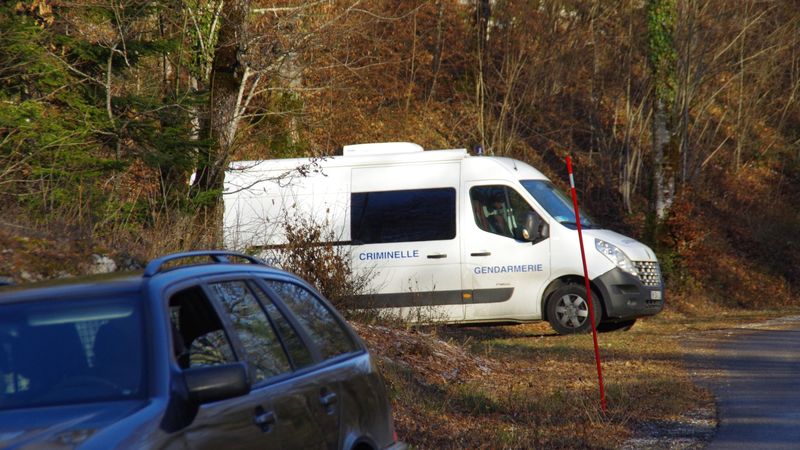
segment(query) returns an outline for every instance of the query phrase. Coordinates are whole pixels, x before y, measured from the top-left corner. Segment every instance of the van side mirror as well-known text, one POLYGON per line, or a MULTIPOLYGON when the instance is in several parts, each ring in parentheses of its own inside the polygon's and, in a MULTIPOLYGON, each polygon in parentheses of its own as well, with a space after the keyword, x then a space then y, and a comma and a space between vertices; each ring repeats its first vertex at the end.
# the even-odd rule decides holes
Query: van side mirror
POLYGON ((250 390, 246 369, 242 363, 235 363, 213 366, 207 366, 185 369, 183 373, 190 400, 196 404, 203 404, 240 396, 248 394, 250 390))
POLYGON ((549 236, 549 228, 546 222, 537 214, 531 211, 526 214, 523 226, 520 231, 520 239, 534 243, 541 241, 549 236))

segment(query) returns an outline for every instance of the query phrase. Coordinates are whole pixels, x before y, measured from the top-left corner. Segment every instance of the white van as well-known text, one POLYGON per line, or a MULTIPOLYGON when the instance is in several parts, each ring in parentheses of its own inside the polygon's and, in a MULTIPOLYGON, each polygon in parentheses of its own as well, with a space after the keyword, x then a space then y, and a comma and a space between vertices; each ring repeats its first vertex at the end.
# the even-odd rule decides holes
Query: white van
MULTIPOLYGON (((526 163, 508 158, 469 155, 465 149, 426 151, 412 143, 386 143, 345 146, 343 155, 321 159, 291 159, 233 162, 225 176, 225 246, 245 250, 276 248, 286 243, 280 223, 285 216, 304 215, 332 227, 338 244, 348 246, 353 268, 372 271, 371 293, 355 299, 365 306, 395 309, 405 315, 424 307, 430 310, 428 317, 452 323, 522 322, 547 319, 558 333, 582 332, 590 328, 582 265, 572 202, 540 172, 526 163)), ((598 226, 583 214, 582 223, 588 268, 600 329, 631 327, 636 318, 658 313, 664 305, 664 288, 655 252, 640 242, 598 226)))

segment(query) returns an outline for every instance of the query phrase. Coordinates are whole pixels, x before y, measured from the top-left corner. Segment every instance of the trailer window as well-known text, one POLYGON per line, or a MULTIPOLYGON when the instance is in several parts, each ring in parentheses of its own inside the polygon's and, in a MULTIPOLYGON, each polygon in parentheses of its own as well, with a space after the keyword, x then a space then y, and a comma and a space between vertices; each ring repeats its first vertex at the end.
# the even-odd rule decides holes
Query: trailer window
POLYGON ((409 190, 355 193, 351 194, 351 238, 354 244, 388 243, 399 242, 444 240, 455 239, 456 230, 455 207, 456 197, 455 188, 436 188, 409 190))

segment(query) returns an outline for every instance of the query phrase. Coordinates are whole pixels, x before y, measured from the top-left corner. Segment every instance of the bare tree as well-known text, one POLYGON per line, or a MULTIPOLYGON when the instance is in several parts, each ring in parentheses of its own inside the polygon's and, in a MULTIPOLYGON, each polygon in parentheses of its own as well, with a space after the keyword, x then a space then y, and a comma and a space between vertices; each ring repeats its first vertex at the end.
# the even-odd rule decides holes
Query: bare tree
POLYGON ((653 88, 653 132, 654 212, 657 220, 663 220, 672 204, 675 193, 675 167, 677 147, 674 137, 674 126, 675 122, 672 110, 675 99, 676 77, 675 71, 676 53, 674 42, 674 32, 677 15, 675 0, 647 0, 648 26, 648 58, 650 65, 653 88))
POLYGON ((221 189, 225 170, 243 112, 243 102, 246 98, 245 89, 252 72, 243 59, 248 49, 248 15, 250 11, 250 0, 239 0, 227 4, 220 14, 220 23, 218 39, 210 74, 210 98, 207 110, 204 115, 201 135, 210 138, 213 143, 200 157, 194 184, 195 188, 203 192, 221 189))

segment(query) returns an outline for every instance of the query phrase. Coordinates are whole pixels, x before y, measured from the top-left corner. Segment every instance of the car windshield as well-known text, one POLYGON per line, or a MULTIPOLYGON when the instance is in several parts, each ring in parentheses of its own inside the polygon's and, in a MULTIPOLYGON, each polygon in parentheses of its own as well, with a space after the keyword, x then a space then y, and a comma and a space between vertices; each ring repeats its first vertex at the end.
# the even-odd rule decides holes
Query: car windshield
POLYGON ((144 395, 144 357, 141 313, 136 296, 110 299, 48 300, 0 305, 0 410, 30 407, 140 398, 144 395))
MULTIPOLYGON (((558 222, 572 229, 576 229, 575 216, 572 201, 550 181, 544 180, 521 180, 521 184, 548 213, 558 222)), ((592 219, 581 209, 579 209, 582 228, 597 228, 592 219)))

